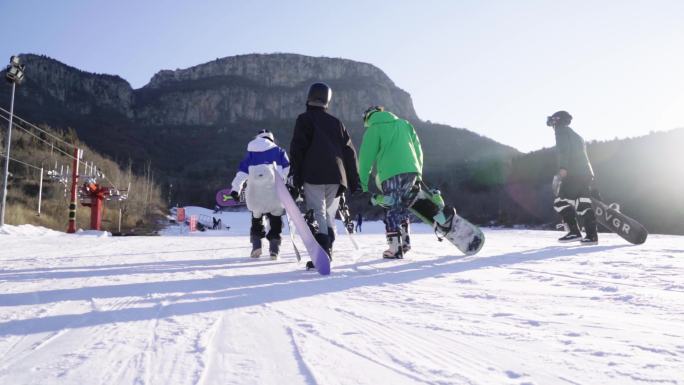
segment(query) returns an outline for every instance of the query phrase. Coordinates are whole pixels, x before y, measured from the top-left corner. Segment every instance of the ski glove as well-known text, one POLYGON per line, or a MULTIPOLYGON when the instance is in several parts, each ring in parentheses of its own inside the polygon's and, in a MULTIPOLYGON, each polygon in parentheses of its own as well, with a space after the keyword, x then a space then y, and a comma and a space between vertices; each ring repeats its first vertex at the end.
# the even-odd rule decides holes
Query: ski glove
POLYGON ((237 191, 231 191, 230 194, 234 201, 236 202, 240 202, 240 197, 237 191))

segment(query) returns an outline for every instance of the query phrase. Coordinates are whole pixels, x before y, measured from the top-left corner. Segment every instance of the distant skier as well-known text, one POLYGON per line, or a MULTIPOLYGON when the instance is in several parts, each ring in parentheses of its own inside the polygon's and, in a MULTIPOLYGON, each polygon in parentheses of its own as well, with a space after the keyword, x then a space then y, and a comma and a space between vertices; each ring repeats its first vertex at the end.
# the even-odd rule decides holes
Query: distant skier
POLYGON ((252 246, 251 257, 258 258, 262 252, 262 238, 265 236, 269 242, 269 250, 271 259, 277 259, 279 254, 281 238, 283 207, 277 196, 275 188, 275 178, 281 178, 285 179, 288 174, 290 165, 286 152, 280 147, 276 145, 273 134, 267 130, 261 130, 255 138, 248 143, 246 155, 240 164, 239 170, 232 182, 231 196, 238 203, 243 186, 247 182, 245 197, 247 207, 252 213, 252 219, 250 231, 250 239, 252 246), (263 223, 263 216, 268 217, 270 229, 266 235, 263 223))
POLYGON ((361 187, 364 192, 368 192, 369 178, 374 164, 376 171, 376 183, 386 197, 391 197, 391 201, 385 211, 386 236, 389 248, 383 252, 383 258, 394 259, 403 258, 404 254, 410 250, 410 225, 408 207, 417 192, 414 187, 421 179, 423 164, 423 156, 421 144, 413 126, 407 121, 399 118, 391 112, 385 111, 382 106, 374 106, 365 111, 363 119, 366 129, 360 149, 359 156, 359 170, 361 187))
POLYGON ((564 236, 558 239, 560 243, 579 241, 583 244, 594 245, 598 243, 597 226, 591 200, 592 195, 598 198, 598 192, 593 188, 594 178, 594 173, 586 151, 586 145, 582 137, 569 127, 572 117, 567 111, 558 111, 547 118, 547 125, 555 130, 556 147, 559 170, 556 179, 561 182, 554 203, 554 208, 560 215, 570 231, 564 236), (578 214, 582 221, 587 235, 583 239, 577 219, 578 214))
POLYGON ((359 212, 357 215, 356 227, 356 231, 358 232, 362 232, 362 228, 363 218, 362 214, 359 212))
POLYGON ((347 130, 341 121, 327 112, 332 96, 331 88, 323 83, 314 83, 309 89, 306 105, 306 111, 298 116, 290 146, 291 170, 291 185, 297 191, 303 190, 307 208, 312 210, 319 227, 314 237, 331 258, 336 234, 335 217, 339 203, 339 197, 347 190, 352 193, 358 190, 358 173, 356 153, 347 130))

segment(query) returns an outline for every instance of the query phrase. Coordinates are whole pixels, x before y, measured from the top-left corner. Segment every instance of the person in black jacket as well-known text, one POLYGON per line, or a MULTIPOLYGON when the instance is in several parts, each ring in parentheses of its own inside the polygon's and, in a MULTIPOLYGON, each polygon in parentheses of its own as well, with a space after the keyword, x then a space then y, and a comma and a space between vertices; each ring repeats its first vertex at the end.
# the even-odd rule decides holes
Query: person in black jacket
POLYGON ((581 244, 597 244, 598 240, 596 220, 591 201, 592 196, 598 197, 598 192, 593 188, 594 178, 594 173, 586 151, 586 145, 582 137, 569 127, 572 117, 567 111, 558 111, 547 118, 547 126, 554 127, 559 171, 557 177, 561 182, 554 203, 554 208, 561 216, 568 227, 569 233, 559 239, 560 242, 569 242, 581 240, 581 244), (582 220, 586 233, 586 237, 582 238, 577 219, 578 214, 582 220))
POLYGON ((318 233, 314 236, 331 257, 333 243, 335 239, 335 217, 339 203, 339 197, 347 190, 352 193, 359 189, 359 179, 356 153, 347 130, 341 121, 327 112, 332 95, 330 87, 323 83, 316 83, 310 86, 306 104, 306 111, 298 116, 290 146, 291 176, 290 182, 296 191, 303 190, 307 208, 313 211, 318 227, 318 233))

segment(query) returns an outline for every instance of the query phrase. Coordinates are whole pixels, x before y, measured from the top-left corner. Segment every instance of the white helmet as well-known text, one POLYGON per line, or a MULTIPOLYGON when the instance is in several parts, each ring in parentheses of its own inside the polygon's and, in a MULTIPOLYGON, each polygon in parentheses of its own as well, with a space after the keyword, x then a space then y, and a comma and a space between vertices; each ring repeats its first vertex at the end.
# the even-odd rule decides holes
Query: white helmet
POLYGON ((259 132, 256 137, 259 138, 264 138, 269 140, 275 143, 274 136, 269 130, 265 129, 264 129, 260 131, 259 132))

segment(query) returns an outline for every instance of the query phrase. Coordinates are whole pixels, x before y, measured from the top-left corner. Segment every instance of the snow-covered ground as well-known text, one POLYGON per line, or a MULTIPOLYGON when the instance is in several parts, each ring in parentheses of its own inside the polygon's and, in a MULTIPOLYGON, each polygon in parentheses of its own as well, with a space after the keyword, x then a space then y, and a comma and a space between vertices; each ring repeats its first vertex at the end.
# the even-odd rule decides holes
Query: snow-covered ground
POLYGON ((0 384, 479 384, 684 384, 684 237, 652 235, 644 246, 630 246, 615 236, 602 234, 600 246, 562 246, 554 242, 559 233, 517 230, 486 230, 487 242, 480 255, 462 258, 450 244, 437 242, 427 227, 416 227, 413 250, 405 261, 386 261, 378 258, 384 247, 381 224, 368 222, 358 240, 363 250, 355 251, 346 236, 339 236, 331 277, 307 271, 295 261, 289 237, 284 238, 282 259, 249 259, 247 213, 231 213, 221 216, 231 230, 178 235, 180 228, 171 227, 160 237, 70 236, 33 227, 6 227, 0 234, 0 384))

